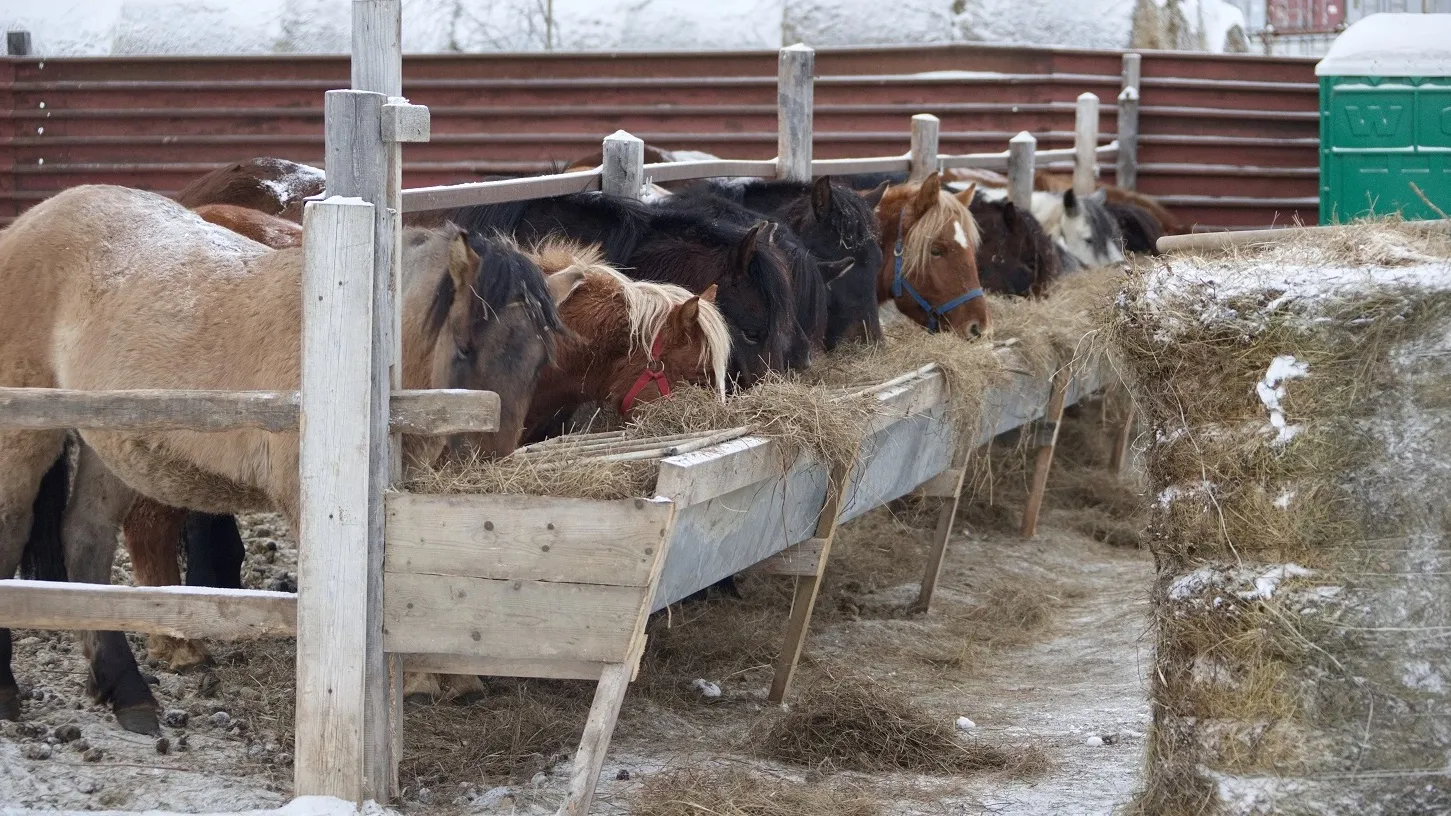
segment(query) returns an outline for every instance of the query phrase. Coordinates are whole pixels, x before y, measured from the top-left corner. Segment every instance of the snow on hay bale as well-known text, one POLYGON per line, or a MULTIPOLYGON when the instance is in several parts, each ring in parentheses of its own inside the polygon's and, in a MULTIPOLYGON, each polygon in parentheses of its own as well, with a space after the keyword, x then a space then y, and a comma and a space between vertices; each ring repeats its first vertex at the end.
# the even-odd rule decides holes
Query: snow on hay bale
MULTIPOLYGON (((638 407, 619 441, 622 447, 643 440, 737 428, 777 441, 789 455, 807 450, 829 464, 849 464, 878 409, 872 386, 934 364, 947 379, 949 416, 961 432, 981 428, 988 391, 1004 385, 1015 371, 1045 378, 1064 368, 1078 374, 1101 365, 1096 329, 1120 285, 1122 270, 1106 268, 1078 273, 1059 281, 1046 299, 992 298, 994 325, 992 342, 965 342, 951 333, 929 334, 910 320, 884 327, 887 342, 878 346, 840 349, 819 359, 812 370, 787 377, 774 376, 721 402, 707 389, 681 388, 670 398, 638 407)), ((564 445, 488 461, 478 461, 420 470, 404 488, 419 493, 539 494, 596 499, 619 499, 650 495, 658 470, 658 458, 624 461, 581 457, 564 445)))
POLYGON ((1445 812, 1451 805, 1445 770, 1451 739, 1444 716, 1451 662, 1451 433, 1451 239, 1386 222, 1361 225, 1206 257, 1171 256, 1144 265, 1133 274, 1107 327, 1109 351, 1153 427, 1145 461, 1156 500, 1148 539, 1156 557, 1156 671, 1152 673, 1153 732, 1140 812, 1157 814, 1346 812, 1371 813, 1445 812))

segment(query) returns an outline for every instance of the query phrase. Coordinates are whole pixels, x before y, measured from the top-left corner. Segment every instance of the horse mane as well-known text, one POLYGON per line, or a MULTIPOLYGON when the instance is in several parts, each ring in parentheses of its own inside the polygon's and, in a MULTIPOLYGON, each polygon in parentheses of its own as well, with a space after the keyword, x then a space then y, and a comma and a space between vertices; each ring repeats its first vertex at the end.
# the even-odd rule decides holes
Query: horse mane
MULTIPOLYGON (((575 268, 590 277, 607 279, 625 301, 631 348, 648 354, 675 308, 697 296, 678 285, 631 279, 607 263, 599 245, 586 245, 565 238, 547 237, 528 250, 546 275, 575 268)), ((697 321, 705 341, 698 362, 712 373, 717 391, 723 396, 731 343, 729 329, 721 313, 714 303, 702 300, 698 303, 697 321)))
MULTIPOLYGON (((932 245, 941 232, 954 222, 961 224, 970 251, 974 253, 981 240, 977 224, 968 207, 945 189, 938 193, 937 203, 920 216, 906 229, 903 239, 903 261, 904 275, 911 277, 915 271, 926 268, 930 262, 932 245)), ((920 185, 914 184, 908 188, 907 198, 914 197, 920 185)))
MULTIPOLYGON (((830 209, 824 224, 833 232, 843 237, 845 249, 853 250, 877 241, 875 212, 865 199, 851 190, 836 183, 829 183, 830 209)), ((757 194, 766 200, 772 208, 777 210, 794 229, 817 220, 811 197, 813 190, 812 183, 783 180, 761 179, 748 182, 742 191, 743 196, 757 194)))
MULTIPOLYGON (((508 237, 497 234, 486 237, 475 232, 468 232, 468 245, 479 258, 470 287, 482 308, 470 309, 471 334, 481 330, 481 324, 516 302, 527 311, 533 324, 542 335, 564 332, 565 328, 538 266, 508 237)), ((442 329, 457 294, 452 275, 444 274, 439 281, 427 312, 426 325, 431 335, 442 329)), ((442 229, 415 228, 405 231, 405 241, 448 240, 460 232, 460 228, 451 224, 442 229)), ((552 345, 548 357, 553 358, 552 345)))
POLYGON ((1118 224, 1124 240, 1124 249, 1128 251, 1158 255, 1157 240, 1164 235, 1163 227, 1150 211, 1134 203, 1110 201, 1105 203, 1105 208, 1118 224))
POLYGON ((608 263, 615 265, 624 265, 647 233, 651 220, 651 212, 646 204, 630 199, 594 192, 574 194, 547 199, 511 202, 459 208, 448 213, 449 220, 472 233, 485 234, 517 235, 519 226, 531 212, 556 210, 573 211, 601 219, 608 224, 609 229, 602 229, 597 237, 608 263))

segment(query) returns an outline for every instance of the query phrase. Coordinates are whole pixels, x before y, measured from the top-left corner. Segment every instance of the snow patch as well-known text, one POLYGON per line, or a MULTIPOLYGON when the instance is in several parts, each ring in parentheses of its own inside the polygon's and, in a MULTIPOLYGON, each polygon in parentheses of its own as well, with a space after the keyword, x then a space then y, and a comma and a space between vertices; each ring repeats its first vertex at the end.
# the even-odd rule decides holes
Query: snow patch
POLYGON ((1271 568, 1254 579, 1254 589, 1238 593, 1239 597, 1246 600, 1268 600, 1274 596, 1281 582, 1288 578, 1299 577, 1310 577, 1314 575, 1314 571, 1295 564, 1286 564, 1271 568))
MULTIPOLYGON (((1297 564, 1288 563, 1265 568, 1204 566, 1174 579, 1167 592, 1169 600, 1184 602, 1217 588, 1231 591, 1235 597, 1245 601, 1269 600, 1277 595, 1281 583, 1288 579, 1313 577, 1316 572, 1297 564)), ((1295 592, 1294 600, 1301 604, 1316 601, 1326 601, 1338 595, 1341 589, 1337 586, 1323 586, 1295 592)), ((1218 595, 1206 604, 1211 608, 1223 606, 1223 596, 1218 595)))
POLYGON ((973 730, 977 727, 975 722, 971 719, 965 716, 960 716, 956 719, 955 724, 957 729, 964 732, 973 730))
POLYGON ((703 698, 710 699, 719 699, 722 695, 722 690, 718 684, 702 679, 698 678, 692 682, 691 688, 700 693, 703 698))
POLYGON ((325 182, 325 174, 323 170, 312 166, 269 158, 260 163, 271 163, 284 169, 287 174, 275 179, 261 179, 260 183, 274 194, 284 206, 309 193, 325 182))
POLYGON ((1382 13, 1367 16, 1352 25, 1337 37, 1324 57, 1316 66, 1316 76, 1445 76, 1451 73, 1451 50, 1446 46, 1451 40, 1451 14, 1417 14, 1413 15, 1382 13))
POLYGON ((1274 500, 1273 505, 1277 508, 1283 510, 1287 510, 1291 502, 1294 498, 1296 494, 1293 490, 1287 488, 1282 491, 1278 497, 1274 500))
POLYGON ((1285 381, 1308 376, 1309 366, 1290 355, 1279 355, 1272 360, 1261 382, 1257 384, 1256 389, 1258 396, 1269 412, 1270 424, 1277 434, 1274 444, 1283 445, 1292 440, 1303 428, 1299 425, 1288 425, 1282 406, 1282 402, 1286 395, 1285 381))

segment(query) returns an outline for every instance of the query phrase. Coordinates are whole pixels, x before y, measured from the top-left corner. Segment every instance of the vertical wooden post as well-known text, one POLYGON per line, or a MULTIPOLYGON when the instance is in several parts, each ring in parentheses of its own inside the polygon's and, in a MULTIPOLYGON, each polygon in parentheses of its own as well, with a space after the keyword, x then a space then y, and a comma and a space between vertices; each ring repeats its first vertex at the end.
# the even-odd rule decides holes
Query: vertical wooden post
POLYGON ((12 56, 28 56, 33 53, 32 49, 31 32, 22 30, 20 31, 10 31, 6 33, 7 55, 12 56))
POLYGON ((367 471, 370 500, 368 522, 366 625, 368 640, 365 652, 367 667, 367 749, 369 798, 388 801, 393 773, 393 693, 382 642, 382 579, 384 548, 383 495, 391 483, 395 468, 389 438, 389 399, 392 388, 394 349, 393 261, 396 231, 396 210, 388 209, 390 178, 388 149, 383 137, 383 93, 342 89, 325 93, 327 195, 357 197, 373 206, 374 225, 369 242, 373 247, 371 273, 373 311, 367 317, 372 339, 372 375, 368 436, 370 451, 367 471))
POLYGON ((623 130, 619 130, 603 139, 601 189, 605 194, 640 199, 644 189, 644 142, 623 130))
POLYGON ((1117 99, 1117 132, 1118 150, 1116 164, 1115 185, 1126 190, 1136 190, 1138 166, 1139 115, 1141 72, 1141 54, 1127 53, 1123 55, 1122 89, 1117 99))
POLYGON ((809 182, 811 178, 814 94, 814 50, 802 43, 780 49, 778 68, 778 143, 777 176, 788 181, 809 182))
POLYGON ((1035 429, 1038 453, 1020 532, 1023 538, 1033 538, 1035 534, 1055 451, 1059 428, 1064 411, 1068 386, 1071 380, 1071 373, 1065 369, 1057 372, 1053 377, 1049 402, 1044 416, 1035 429))
POLYGON ((1096 151, 1099 133, 1099 98, 1090 92, 1079 95, 1077 102, 1075 130, 1075 162, 1073 178, 1073 191, 1080 196, 1088 196, 1095 190, 1097 185, 1097 160, 1096 151))
POLYGON ((373 399, 372 332, 375 207, 356 198, 330 199, 305 205, 300 449, 301 491, 297 618, 295 794, 328 795, 360 803, 372 794, 368 784, 367 755, 369 609, 375 575, 370 572, 370 511, 373 484, 357 475, 367 472, 373 448, 370 421, 373 399))
POLYGON ((402 96, 401 0, 352 0, 352 24, 351 85, 354 90, 366 90, 390 96, 402 96))
POLYGON ((1111 471, 1117 474, 1122 472, 1127 462, 1129 448, 1132 441, 1133 428, 1136 420, 1136 407, 1130 396, 1125 412, 1125 416, 1118 430, 1111 457, 1110 464, 1111 471))
POLYGON ((1026 131, 1022 131, 1010 140, 1008 165, 1009 183, 1009 198, 1016 207, 1026 212, 1030 212, 1034 184, 1035 168, 1036 138, 1026 131))
POLYGON ((910 181, 920 181, 939 170, 938 156, 939 146, 940 120, 936 116, 929 114, 916 114, 911 119, 911 160, 910 181))

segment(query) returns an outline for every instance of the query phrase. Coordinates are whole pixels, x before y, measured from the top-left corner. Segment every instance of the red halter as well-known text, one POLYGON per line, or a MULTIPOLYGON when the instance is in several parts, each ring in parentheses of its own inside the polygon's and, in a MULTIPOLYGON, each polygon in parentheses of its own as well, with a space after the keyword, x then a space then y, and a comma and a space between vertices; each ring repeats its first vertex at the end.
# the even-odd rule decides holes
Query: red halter
POLYGON ((650 357, 644 369, 624 397, 621 403, 621 414, 627 414, 632 410, 637 397, 644 388, 651 383, 655 383, 662 397, 668 397, 671 393, 669 380, 664 371, 664 365, 661 359, 663 334, 656 337, 650 353, 650 357))

